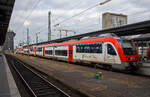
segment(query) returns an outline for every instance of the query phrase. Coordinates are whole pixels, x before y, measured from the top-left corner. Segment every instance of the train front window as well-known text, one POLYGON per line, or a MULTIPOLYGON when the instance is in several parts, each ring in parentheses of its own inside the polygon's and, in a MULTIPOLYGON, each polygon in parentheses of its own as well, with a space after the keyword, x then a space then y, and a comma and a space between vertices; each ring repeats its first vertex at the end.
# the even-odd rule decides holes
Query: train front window
POLYGON ((136 55, 136 51, 135 47, 132 42, 133 41, 127 40, 118 40, 119 44, 120 43, 125 54, 126 55, 136 55))

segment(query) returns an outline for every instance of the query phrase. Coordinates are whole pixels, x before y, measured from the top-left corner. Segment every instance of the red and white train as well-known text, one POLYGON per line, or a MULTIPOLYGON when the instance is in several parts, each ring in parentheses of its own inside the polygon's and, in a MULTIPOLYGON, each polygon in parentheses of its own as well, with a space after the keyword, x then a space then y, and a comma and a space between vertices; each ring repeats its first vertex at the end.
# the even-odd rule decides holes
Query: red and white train
POLYGON ((138 62, 139 62, 139 56, 137 52, 136 47, 133 41, 129 40, 122 39, 114 37, 100 37, 102 38, 97 38, 84 40, 74 41, 59 43, 43 45, 29 46, 22 49, 16 49, 18 50, 17 52, 31 55, 44 57, 49 58, 53 58, 70 62, 81 62, 85 63, 98 64, 101 66, 109 68, 113 68, 121 70, 137 70, 139 67, 140 66, 138 62))

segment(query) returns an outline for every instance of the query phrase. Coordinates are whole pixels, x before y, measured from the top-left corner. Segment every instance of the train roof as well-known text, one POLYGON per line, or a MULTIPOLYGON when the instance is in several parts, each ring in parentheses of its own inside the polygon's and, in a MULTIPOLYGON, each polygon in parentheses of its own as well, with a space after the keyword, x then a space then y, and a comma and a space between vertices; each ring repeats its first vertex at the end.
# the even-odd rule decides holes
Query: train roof
POLYGON ((47 44, 41 45, 27 46, 22 48, 27 48, 38 47, 42 47, 57 46, 61 46, 70 45, 85 44, 91 43, 104 42, 112 42, 118 39, 127 40, 129 40, 125 38, 121 38, 114 35, 113 36, 108 34, 107 35, 103 35, 96 37, 94 37, 90 39, 77 40, 64 42, 60 43, 47 44))
POLYGON ((91 36, 87 36, 80 39, 81 40, 85 40, 90 39, 99 38, 112 37, 119 39, 120 39, 120 37, 113 33, 107 33, 98 35, 94 36, 96 35, 91 36))
POLYGON ((116 40, 116 38, 112 37, 107 37, 103 38, 97 38, 84 40, 74 41, 68 42, 58 43, 52 44, 42 45, 36 46, 39 47, 43 47, 54 46, 58 46, 71 45, 83 44, 90 43, 104 42, 108 41, 112 42, 116 40))

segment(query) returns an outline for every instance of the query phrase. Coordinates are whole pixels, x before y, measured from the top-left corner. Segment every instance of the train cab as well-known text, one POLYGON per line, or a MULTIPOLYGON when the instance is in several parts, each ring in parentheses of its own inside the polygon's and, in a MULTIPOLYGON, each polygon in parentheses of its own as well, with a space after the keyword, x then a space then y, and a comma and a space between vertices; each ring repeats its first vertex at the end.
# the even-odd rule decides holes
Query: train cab
POLYGON ((141 66, 140 65, 139 62, 140 58, 138 54, 138 52, 134 43, 132 40, 120 39, 118 39, 118 41, 122 49, 123 53, 120 53, 121 63, 121 64, 125 66, 126 69, 134 69, 132 68, 137 69, 141 66))

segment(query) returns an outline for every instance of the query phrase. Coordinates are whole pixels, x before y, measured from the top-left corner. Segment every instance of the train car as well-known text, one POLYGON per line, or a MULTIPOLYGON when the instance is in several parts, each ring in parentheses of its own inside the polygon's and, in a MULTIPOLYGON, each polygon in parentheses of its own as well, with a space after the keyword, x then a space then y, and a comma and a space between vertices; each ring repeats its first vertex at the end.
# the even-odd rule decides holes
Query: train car
POLYGON ((15 51, 16 54, 24 54, 23 48, 16 48, 15 51))
POLYGON ((23 53, 27 55, 31 54, 29 53, 29 49, 26 47, 27 48, 23 48, 23 53))
POLYGON ((45 53, 44 49, 46 48, 39 46, 37 46, 36 49, 36 56, 38 56, 45 57, 45 53))
POLYGON ((83 40, 75 41, 60 43, 53 44, 41 45, 36 47, 36 55, 43 57, 51 58, 55 58, 60 60, 64 60, 70 62, 79 62, 97 64, 106 68, 113 68, 121 70, 136 70, 139 68, 140 64, 138 63, 139 59, 139 56, 136 49, 135 45, 131 40, 127 40, 113 37, 104 37, 102 38, 98 38, 83 40))
POLYGON ((18 48, 16 49, 16 53, 30 55, 36 55, 36 47, 34 46, 27 46, 29 47, 18 48))
POLYGON ((29 55, 33 55, 36 56, 36 47, 34 46, 29 46, 28 49, 29 52, 28 53, 29 55))
POLYGON ((45 57, 50 58, 54 58, 54 47, 50 46, 46 46, 48 47, 45 47, 45 57))

